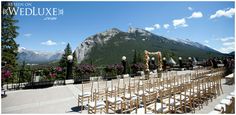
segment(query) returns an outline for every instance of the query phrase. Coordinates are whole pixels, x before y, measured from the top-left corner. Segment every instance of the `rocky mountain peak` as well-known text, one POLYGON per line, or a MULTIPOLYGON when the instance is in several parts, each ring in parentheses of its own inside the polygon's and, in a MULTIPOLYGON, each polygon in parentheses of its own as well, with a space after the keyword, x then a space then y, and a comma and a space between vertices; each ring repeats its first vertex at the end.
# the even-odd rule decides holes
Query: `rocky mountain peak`
POLYGON ((143 29, 139 28, 130 27, 128 31, 128 33, 139 33, 144 36, 150 36, 152 34, 150 32, 143 29))

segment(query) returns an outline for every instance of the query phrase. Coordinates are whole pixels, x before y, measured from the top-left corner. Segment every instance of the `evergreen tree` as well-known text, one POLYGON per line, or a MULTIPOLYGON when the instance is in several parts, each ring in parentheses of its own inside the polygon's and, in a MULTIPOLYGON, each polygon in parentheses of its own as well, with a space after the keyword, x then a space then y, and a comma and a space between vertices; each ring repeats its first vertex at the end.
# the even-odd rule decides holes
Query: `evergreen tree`
POLYGON ((64 55, 63 53, 61 60, 60 58, 59 65, 62 67, 66 67, 67 65, 67 56, 72 54, 72 52, 69 42, 64 50, 64 55))
POLYGON ((143 59, 144 57, 141 52, 138 52, 137 61, 138 62, 143 63, 143 59))
POLYGON ((76 66, 78 63, 76 50, 75 52, 74 50, 73 55, 73 66, 76 66))
POLYGON ((137 63, 137 52, 138 51, 134 50, 133 63, 133 64, 137 63))
POLYGON ((9 8, 9 7, 12 8, 15 6, 11 3, 13 2, 2 2, 2 10, 1 17, 2 15, 1 28, 1 40, 2 64, 6 63, 8 69, 12 70, 16 69, 17 63, 17 59, 18 45, 15 41, 16 36, 17 38, 18 32, 16 31, 19 27, 15 25, 18 21, 14 19, 14 14, 10 14, 9 10, 5 10, 9 8))

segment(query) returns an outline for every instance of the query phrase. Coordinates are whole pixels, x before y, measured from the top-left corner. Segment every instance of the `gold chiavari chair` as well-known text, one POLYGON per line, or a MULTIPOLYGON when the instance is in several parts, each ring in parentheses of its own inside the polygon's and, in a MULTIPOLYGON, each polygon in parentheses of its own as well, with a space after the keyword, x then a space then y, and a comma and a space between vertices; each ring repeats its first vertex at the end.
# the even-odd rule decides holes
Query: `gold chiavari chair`
POLYGON ((226 109, 226 105, 224 104, 217 104, 214 109, 215 110, 219 112, 221 113, 219 114, 224 114, 226 109))
POLYGON ((185 112, 189 111, 194 112, 193 108, 194 102, 193 100, 194 96, 193 87, 193 83, 192 82, 186 83, 184 89, 185 87, 184 92, 181 92, 182 96, 183 94, 185 98, 186 97, 184 101, 185 101, 184 104, 185 104, 184 107, 185 112))
POLYGON ((96 88, 93 94, 92 100, 88 105, 88 114, 95 114, 99 111, 101 112, 99 113, 106 112, 106 105, 102 99, 101 101, 99 95, 96 90, 96 88))
POLYGON ((107 92, 109 96, 111 96, 115 93, 115 89, 113 85, 113 80, 109 80, 111 81, 106 81, 106 86, 108 89, 107 88, 108 91, 107 92))
POLYGON ((220 103, 223 104, 225 104, 225 113, 232 113, 233 108, 232 107, 233 103, 231 102, 234 100, 230 99, 231 100, 227 99, 222 99, 220 103))
POLYGON ((184 104, 185 96, 180 93, 184 92, 184 87, 183 89, 184 85, 182 84, 179 86, 175 87, 175 92, 174 99, 176 104, 175 105, 175 114, 176 112, 179 113, 184 113, 184 104))
POLYGON ((136 107, 135 105, 136 105, 138 97, 134 94, 135 92, 135 81, 133 85, 134 86, 130 86, 133 84, 129 83, 131 82, 129 78, 128 90, 127 88, 126 91, 127 89, 127 93, 125 90, 124 95, 122 98, 123 98, 122 104, 121 102, 122 108, 122 113, 125 113, 133 111, 136 107))
MULTIPOLYGON (((117 110, 121 109, 121 102, 123 101, 121 97, 118 93, 118 91, 116 87, 115 86, 115 90, 114 94, 113 92, 111 96, 107 97, 106 98, 106 106, 107 106, 109 110, 112 110, 115 114, 117 111, 117 110)), ((108 88, 107 91, 108 93, 108 88)))
POLYGON ((233 107, 232 113, 235 113, 235 97, 234 92, 231 92, 230 95, 229 95, 225 98, 228 99, 232 100, 233 105, 232 103, 232 109, 233 107))
POLYGON ((91 88, 91 92, 85 92, 84 89, 84 85, 83 82, 81 86, 82 88, 82 92, 78 94, 78 107, 79 107, 81 103, 81 113, 84 107, 84 103, 85 105, 84 101, 85 103, 86 99, 88 104, 91 99, 92 91, 92 86, 91 88))
POLYGON ((151 107, 155 106, 157 98, 157 94, 156 92, 154 93, 150 93, 147 95, 142 95, 142 101, 143 107, 139 108, 138 108, 140 103, 139 102, 141 102, 140 98, 137 99, 140 101, 137 101, 136 105, 136 109, 130 113, 133 114, 151 114, 153 113, 151 109, 151 107))
POLYGON ((162 92, 163 95, 166 95, 162 97, 163 101, 162 99, 163 105, 164 103, 167 107, 168 109, 169 110, 165 112, 168 113, 175 113, 175 105, 179 106, 179 102, 176 100, 175 99, 174 94, 175 96, 175 92, 178 90, 176 90, 176 86, 174 86, 172 87, 167 90, 162 92))
POLYGON ((198 79, 194 80, 192 82, 193 87, 192 88, 193 93, 192 97, 193 109, 195 114, 195 108, 198 107, 199 107, 199 111, 201 108, 201 103, 199 95, 199 84, 200 86, 199 81, 198 79))
POLYGON ((208 82, 206 78, 204 77, 205 78, 201 78, 200 81, 200 92, 201 102, 206 104, 207 106, 208 104, 208 98, 207 93, 207 89, 206 85, 207 87, 206 83, 208 82))

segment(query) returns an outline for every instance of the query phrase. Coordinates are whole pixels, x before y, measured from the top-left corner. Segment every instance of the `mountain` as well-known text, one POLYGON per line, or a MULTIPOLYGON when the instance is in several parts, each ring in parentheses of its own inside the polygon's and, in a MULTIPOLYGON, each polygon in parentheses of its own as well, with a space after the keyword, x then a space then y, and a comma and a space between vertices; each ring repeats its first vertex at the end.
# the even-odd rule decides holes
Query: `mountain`
POLYGON ((104 32, 98 33, 89 37, 85 39, 85 41, 80 44, 76 49, 77 56, 79 63, 92 63, 98 65, 104 65, 109 64, 120 63, 122 56, 126 56, 128 61, 131 62, 134 54, 134 50, 142 53, 146 50, 154 52, 161 51, 163 56, 168 57, 172 57, 176 60, 180 55, 184 59, 190 56, 198 59, 202 59, 213 56, 222 56, 222 53, 203 45, 199 43, 188 40, 183 40, 179 39, 173 40, 162 36, 156 35, 148 31, 142 29, 136 28, 129 28, 128 32, 124 32, 116 28, 112 28, 104 32))
POLYGON ((188 39, 183 40, 181 39, 177 39, 177 41, 184 43, 189 45, 194 46, 201 49, 208 51, 216 52, 220 53, 219 52, 207 46, 201 44, 197 42, 194 42, 188 39))
POLYGON ((18 51, 18 55, 17 56, 18 62, 22 63, 24 60, 26 63, 33 64, 43 64, 55 61, 58 61, 61 57, 63 53, 62 51, 54 52, 42 52, 30 50, 26 49, 22 47, 20 47, 18 51))
POLYGON ((235 51, 233 51, 228 54, 228 55, 233 56, 235 55, 235 51))

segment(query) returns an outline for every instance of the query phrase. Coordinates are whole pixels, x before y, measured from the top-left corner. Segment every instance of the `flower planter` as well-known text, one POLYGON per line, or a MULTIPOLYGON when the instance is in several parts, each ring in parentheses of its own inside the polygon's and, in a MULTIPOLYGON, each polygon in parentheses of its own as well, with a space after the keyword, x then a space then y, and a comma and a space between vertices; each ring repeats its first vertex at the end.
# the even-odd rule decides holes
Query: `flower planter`
POLYGON ((26 89, 30 88, 34 88, 32 89, 37 88, 45 88, 50 87, 54 85, 54 81, 41 81, 39 82, 34 82, 30 83, 25 86, 26 89))
POLYGON ((113 79, 117 79, 117 76, 105 76, 102 78, 109 81, 113 79))
POLYGON ((75 77, 74 80, 74 84, 79 84, 86 81, 90 81, 90 77, 86 76, 81 77, 83 76, 78 76, 80 77, 75 77))

